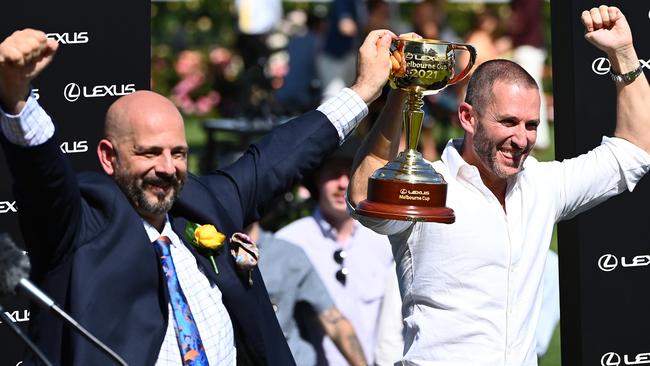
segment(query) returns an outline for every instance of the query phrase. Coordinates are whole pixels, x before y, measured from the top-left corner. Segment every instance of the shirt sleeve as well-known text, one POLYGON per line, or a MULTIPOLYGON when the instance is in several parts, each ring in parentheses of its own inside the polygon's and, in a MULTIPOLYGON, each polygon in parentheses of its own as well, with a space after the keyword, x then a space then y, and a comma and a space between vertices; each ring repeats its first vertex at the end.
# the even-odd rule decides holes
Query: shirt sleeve
POLYGON ((305 268, 303 280, 299 284, 297 291, 296 298, 297 301, 304 301, 311 305, 317 315, 335 305, 329 293, 306 254, 300 249, 301 255, 297 255, 293 260, 300 261, 305 268))
POLYGON ((394 235, 403 232, 412 227, 416 223, 409 221, 393 220, 369 217, 358 214, 350 202, 346 193, 346 201, 348 214, 363 225, 379 234, 386 235, 394 235))
POLYGON ((34 146, 41 145, 52 137, 54 133, 54 125, 50 117, 37 102, 33 94, 28 99, 26 104, 21 112, 16 115, 9 114, 0 108, 0 127, 7 140, 14 144, 21 146, 34 146))
POLYGON ((338 132, 340 140, 341 145, 345 140, 358 125, 361 121, 368 113, 368 109, 365 103, 355 92, 346 87, 335 96, 318 107, 317 110, 323 113, 335 127, 338 132))
POLYGON ((632 191, 641 178, 650 170, 650 155, 642 149, 622 138, 616 138, 604 137, 601 145, 590 151, 575 158, 568 159, 558 164, 561 171, 559 176, 561 209, 559 217, 563 219, 570 218, 626 190, 632 191))

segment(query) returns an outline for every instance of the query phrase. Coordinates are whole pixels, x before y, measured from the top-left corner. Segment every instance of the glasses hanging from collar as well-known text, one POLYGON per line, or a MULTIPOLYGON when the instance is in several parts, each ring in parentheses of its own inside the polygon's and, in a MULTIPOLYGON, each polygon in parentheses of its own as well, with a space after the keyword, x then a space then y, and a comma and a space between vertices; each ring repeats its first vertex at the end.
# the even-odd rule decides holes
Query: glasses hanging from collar
POLYGON ((347 276, 349 272, 348 268, 344 265, 344 261, 347 256, 347 252, 343 249, 339 249, 334 252, 333 257, 334 261, 341 266, 339 270, 335 274, 336 279, 343 285, 345 285, 347 276))

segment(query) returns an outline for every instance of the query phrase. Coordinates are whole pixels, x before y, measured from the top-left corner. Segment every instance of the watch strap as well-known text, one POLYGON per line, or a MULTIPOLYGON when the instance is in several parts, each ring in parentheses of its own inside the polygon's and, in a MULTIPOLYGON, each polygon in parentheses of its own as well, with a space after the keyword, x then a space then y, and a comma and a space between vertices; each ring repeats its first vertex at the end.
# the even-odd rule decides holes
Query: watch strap
POLYGON ((613 72, 610 67, 610 75, 613 81, 617 83, 629 83, 635 80, 642 72, 642 67, 640 63, 639 66, 635 69, 631 71, 624 74, 617 74, 613 72))

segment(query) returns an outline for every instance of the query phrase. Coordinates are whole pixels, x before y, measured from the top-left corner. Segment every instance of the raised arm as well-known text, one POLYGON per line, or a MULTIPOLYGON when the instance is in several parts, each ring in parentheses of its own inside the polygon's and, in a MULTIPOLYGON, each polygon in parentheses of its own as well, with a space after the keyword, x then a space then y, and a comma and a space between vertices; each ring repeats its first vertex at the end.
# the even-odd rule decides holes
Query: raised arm
POLYGON ((650 154, 650 112, 650 89, 646 78, 640 67, 639 59, 633 46, 632 33, 625 17, 618 8, 604 5, 582 12, 581 19, 585 27, 585 38, 596 47, 606 53, 611 65, 611 70, 614 74, 623 75, 639 69, 640 75, 631 81, 622 81, 616 82, 617 94, 617 122, 615 132, 615 136, 626 139, 641 148, 650 154))
POLYGON ((398 152, 403 121, 402 116, 403 103, 406 98, 406 93, 401 91, 392 90, 389 94, 386 104, 379 117, 366 137, 356 154, 353 164, 351 174, 351 182, 348 189, 348 197, 352 205, 355 206, 367 197, 368 178, 374 171, 382 167, 396 156, 398 152))
POLYGON ((239 161, 224 169, 234 183, 237 191, 223 192, 223 185, 218 185, 221 194, 236 194, 240 199, 243 215, 242 222, 243 226, 262 217, 274 203, 274 198, 290 189, 294 184, 306 174, 319 166, 323 158, 335 150, 354 129, 367 113, 367 105, 373 102, 379 95, 388 78, 390 70, 389 48, 391 42, 396 36, 388 30, 377 30, 369 33, 359 50, 358 73, 355 83, 348 89, 343 90, 333 98, 319 107, 317 111, 310 112, 278 127, 251 148, 239 161))

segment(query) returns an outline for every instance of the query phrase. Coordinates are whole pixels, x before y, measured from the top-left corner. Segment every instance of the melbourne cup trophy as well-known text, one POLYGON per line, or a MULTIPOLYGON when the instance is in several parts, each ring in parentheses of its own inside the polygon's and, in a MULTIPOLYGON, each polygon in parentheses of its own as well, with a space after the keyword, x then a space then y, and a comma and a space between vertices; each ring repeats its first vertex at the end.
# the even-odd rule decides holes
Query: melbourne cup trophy
POLYGON ((354 211, 361 215, 386 219, 451 223, 455 221, 454 211, 446 206, 447 183, 442 176, 434 170, 429 162, 424 160, 417 149, 424 113, 422 109, 424 96, 434 94, 448 86, 458 82, 468 75, 476 59, 476 49, 470 45, 434 40, 410 38, 400 38, 392 42, 391 49, 392 55, 399 65, 394 65, 389 81, 392 88, 408 91, 408 98, 403 111, 405 134, 407 139, 405 151, 399 153, 395 159, 373 173, 369 179, 367 199, 359 203, 354 211), (462 71, 456 75, 455 51, 469 52, 470 56, 468 63, 462 71))

